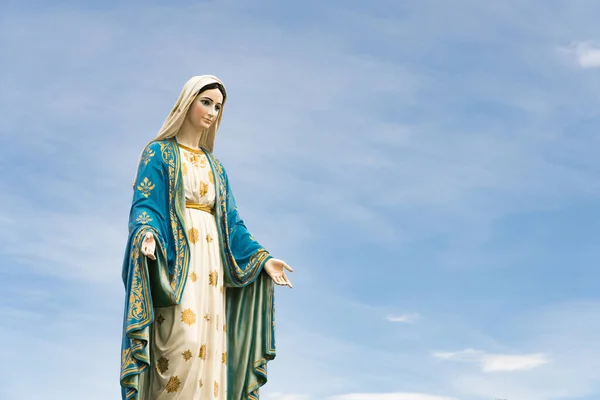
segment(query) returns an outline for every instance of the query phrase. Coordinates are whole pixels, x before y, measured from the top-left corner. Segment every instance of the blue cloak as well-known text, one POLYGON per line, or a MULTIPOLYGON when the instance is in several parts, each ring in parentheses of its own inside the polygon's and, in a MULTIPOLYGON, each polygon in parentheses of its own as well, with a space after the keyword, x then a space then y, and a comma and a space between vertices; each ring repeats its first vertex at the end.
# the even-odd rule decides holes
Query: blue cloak
MULTIPOLYGON (((179 303, 187 280, 189 261, 189 244, 182 211, 185 206, 184 190, 182 180, 179 148, 175 138, 151 142, 142 153, 134 186, 134 192, 129 221, 129 234, 122 271, 122 276, 126 291, 123 328, 120 381, 123 400, 137 400, 140 387, 140 375, 150 368, 150 333, 156 307, 169 307, 179 303), (152 232, 156 242, 156 262, 141 254, 141 244, 147 232, 152 232)), ((275 357, 274 287, 271 278, 261 270, 271 256, 250 234, 240 217, 223 165, 210 153, 205 151, 215 178, 216 193, 215 212, 226 287, 226 313, 228 344, 228 399, 259 399, 259 388, 267 382, 266 363, 275 357)))

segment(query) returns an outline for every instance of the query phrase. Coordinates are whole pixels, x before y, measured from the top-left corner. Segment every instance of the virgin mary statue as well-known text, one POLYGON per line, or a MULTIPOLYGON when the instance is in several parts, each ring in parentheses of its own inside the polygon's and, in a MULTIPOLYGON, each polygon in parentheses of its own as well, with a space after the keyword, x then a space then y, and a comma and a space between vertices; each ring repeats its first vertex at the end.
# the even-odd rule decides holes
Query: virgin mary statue
POLYGON ((283 270, 293 271, 286 263, 273 257, 250 234, 239 214, 224 167, 213 155, 215 135, 222 119, 227 95, 223 83, 215 76, 197 76, 188 81, 158 134, 144 149, 139 160, 129 221, 129 232, 122 272, 126 292, 124 312, 120 382, 123 400, 140 400, 259 399, 259 388, 267 382, 266 363, 275 357, 274 283, 292 287, 283 270))

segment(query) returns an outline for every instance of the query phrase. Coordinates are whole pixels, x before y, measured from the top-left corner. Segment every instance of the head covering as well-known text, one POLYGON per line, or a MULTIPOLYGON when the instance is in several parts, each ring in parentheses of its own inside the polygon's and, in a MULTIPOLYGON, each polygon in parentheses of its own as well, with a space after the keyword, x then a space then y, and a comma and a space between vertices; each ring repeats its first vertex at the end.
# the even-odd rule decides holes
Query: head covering
MULTIPOLYGON (((157 136, 154 140, 161 140, 173 137, 178 133, 186 117, 189 108, 201 89, 205 86, 212 83, 218 83, 224 86, 222 82, 217 77, 210 75, 203 75, 201 76, 195 76, 191 78, 186 82, 176 103, 160 130, 157 136)), ((214 146, 215 137, 222 118, 224 108, 223 104, 214 123, 209 128, 202 131, 200 135, 198 146, 212 153, 214 146)))

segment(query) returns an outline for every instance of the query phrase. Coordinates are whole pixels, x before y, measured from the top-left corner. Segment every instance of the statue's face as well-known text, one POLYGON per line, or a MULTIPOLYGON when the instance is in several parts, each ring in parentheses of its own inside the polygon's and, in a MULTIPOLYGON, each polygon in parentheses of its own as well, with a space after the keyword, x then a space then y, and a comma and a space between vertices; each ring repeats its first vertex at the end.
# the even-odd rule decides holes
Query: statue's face
POLYGON ((218 89, 211 89, 203 92, 198 95, 190 107, 187 117, 191 125, 199 129, 208 129, 216 120, 222 108, 223 97, 221 93, 218 89))

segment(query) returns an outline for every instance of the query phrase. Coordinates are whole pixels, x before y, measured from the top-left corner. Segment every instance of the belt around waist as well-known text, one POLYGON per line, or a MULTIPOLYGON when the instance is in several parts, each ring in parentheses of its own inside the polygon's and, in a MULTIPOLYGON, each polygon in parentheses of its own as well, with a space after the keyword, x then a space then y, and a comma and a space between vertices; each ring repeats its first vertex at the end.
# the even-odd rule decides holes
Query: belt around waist
POLYGON ((207 205, 203 204, 190 202, 186 201, 185 206, 187 208, 189 208, 203 211, 211 214, 214 215, 214 209, 211 207, 207 205))

